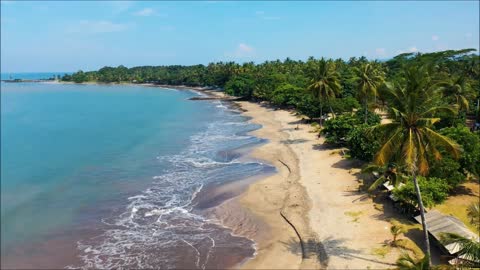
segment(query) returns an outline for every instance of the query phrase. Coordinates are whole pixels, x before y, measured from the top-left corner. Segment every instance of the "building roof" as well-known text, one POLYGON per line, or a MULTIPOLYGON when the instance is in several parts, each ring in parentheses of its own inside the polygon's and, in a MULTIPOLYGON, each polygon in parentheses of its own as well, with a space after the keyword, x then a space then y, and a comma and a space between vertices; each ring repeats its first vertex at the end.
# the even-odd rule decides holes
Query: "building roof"
MULTIPOLYGON (((442 232, 443 233, 453 233, 470 239, 474 239, 479 242, 479 236, 468 229, 461 221, 454 217, 449 215, 444 215, 436 210, 432 210, 425 214, 426 221, 429 233, 436 239, 440 242, 442 232)), ((459 251, 459 246, 454 243, 453 244, 445 245, 442 244, 447 251, 452 255, 459 251)), ((421 216, 419 215, 414 218, 417 222, 421 223, 421 216)))

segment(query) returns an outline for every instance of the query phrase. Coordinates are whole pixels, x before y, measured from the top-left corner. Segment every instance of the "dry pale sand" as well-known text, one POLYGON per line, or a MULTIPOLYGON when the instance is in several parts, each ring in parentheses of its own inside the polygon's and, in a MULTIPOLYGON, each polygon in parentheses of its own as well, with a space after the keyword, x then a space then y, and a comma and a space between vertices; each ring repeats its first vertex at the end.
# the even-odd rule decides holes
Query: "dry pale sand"
POLYGON ((262 125, 262 128, 253 133, 257 136, 269 139, 269 143, 253 150, 252 157, 267 161, 277 167, 279 173, 251 184, 245 193, 238 198, 239 202, 263 222, 262 228, 251 229, 251 236, 258 244, 258 255, 241 266, 246 269, 293 269, 299 268, 308 269, 321 268, 340 269, 377 269, 394 268, 392 264, 398 257, 398 252, 391 252, 383 256, 374 251, 392 239, 389 230, 390 224, 379 210, 375 209, 372 200, 363 193, 358 191, 359 182, 355 175, 358 171, 352 161, 345 159, 338 153, 339 149, 328 149, 312 131, 310 125, 301 124, 298 117, 285 110, 276 110, 252 102, 236 102, 246 111, 245 115, 253 117, 251 121, 262 125), (303 249, 299 243, 302 238, 303 249))

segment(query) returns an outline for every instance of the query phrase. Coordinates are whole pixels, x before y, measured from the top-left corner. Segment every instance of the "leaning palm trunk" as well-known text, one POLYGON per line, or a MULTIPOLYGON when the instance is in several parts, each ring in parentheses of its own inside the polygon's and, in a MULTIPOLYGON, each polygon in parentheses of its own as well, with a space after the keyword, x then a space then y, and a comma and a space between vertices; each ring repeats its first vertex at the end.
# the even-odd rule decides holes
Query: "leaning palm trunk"
POLYGON ((431 264, 431 260, 430 247, 429 238, 426 220, 425 219, 425 213, 421 194, 417 179, 415 172, 413 172, 413 180, 415 187, 417 197, 419 205, 421 218, 425 241, 426 249, 426 256, 428 256, 429 260, 429 264, 431 264))
POLYGON ((336 118, 336 116, 331 105, 330 100, 329 98, 328 101, 329 107, 331 114, 332 112, 332 117, 335 118, 336 118))
POLYGON ((323 127, 323 106, 321 100, 320 102, 320 117, 319 121, 320 123, 320 127, 323 127))

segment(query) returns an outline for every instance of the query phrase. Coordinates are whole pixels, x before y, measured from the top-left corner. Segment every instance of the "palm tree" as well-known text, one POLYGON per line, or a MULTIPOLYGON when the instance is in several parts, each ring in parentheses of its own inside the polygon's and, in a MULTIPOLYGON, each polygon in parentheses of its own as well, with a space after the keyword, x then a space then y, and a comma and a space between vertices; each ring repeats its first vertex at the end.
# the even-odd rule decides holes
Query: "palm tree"
MULTIPOLYGON (((335 65, 332 61, 327 61, 323 58, 320 60, 309 60, 310 66, 310 84, 307 88, 320 100, 320 125, 322 125, 323 108, 322 102, 324 100, 328 101, 329 99, 334 98, 339 94, 341 88, 339 79, 338 74, 336 70, 335 65)), ((330 105, 330 109, 333 115, 333 111, 330 105)))
POLYGON ((453 233, 445 233, 441 235, 441 240, 442 244, 446 245, 453 244, 457 245, 459 250, 457 256, 459 257, 467 263, 472 263, 472 266, 478 266, 480 263, 480 243, 474 239, 473 240, 453 233))
POLYGON ((421 193, 417 180, 417 174, 426 175, 429 170, 429 161, 432 157, 438 160, 443 157, 438 149, 440 147, 451 153, 453 157, 458 158, 461 150, 458 144, 433 130, 432 125, 441 119, 433 118, 434 114, 440 111, 445 111, 456 114, 455 108, 450 106, 438 106, 439 89, 429 75, 425 67, 412 67, 405 69, 405 83, 403 87, 395 86, 389 93, 389 114, 393 122, 372 127, 371 132, 379 132, 383 138, 384 142, 374 158, 374 163, 382 166, 394 161, 405 168, 411 175, 415 186, 422 223, 427 253, 427 257, 430 258, 430 246, 421 193))
POLYGON ((362 97, 364 101, 365 113, 365 124, 367 123, 368 105, 368 98, 373 95, 376 99, 377 94, 377 90, 382 84, 384 80, 384 74, 377 68, 368 62, 363 64, 359 67, 355 67, 354 69, 356 76, 355 80, 357 84, 358 90, 358 94, 361 99, 362 97))
POLYGON ((405 232, 404 228, 402 226, 398 225, 393 225, 390 227, 390 231, 393 237, 392 245, 396 245, 397 237, 401 234, 405 232))
POLYGON ((476 202, 477 203, 473 203, 467 207, 467 214, 470 220, 470 223, 473 225, 480 231, 480 203, 476 202))
POLYGON ((465 76, 459 76, 440 84, 443 88, 445 96, 454 97, 456 103, 459 107, 459 109, 468 112, 469 108, 469 104, 468 100, 466 96, 468 95, 471 90, 470 85, 467 80, 465 76))
POLYGON ((397 266, 399 270, 427 270, 430 268, 429 265, 429 260, 428 256, 426 256, 419 260, 416 260, 406 253, 403 253, 399 258, 396 263, 397 266))
POLYGON ((370 164, 362 169, 362 173, 371 173, 378 178, 369 186, 368 191, 370 192, 374 190, 379 186, 384 183, 388 181, 396 188, 400 183, 404 183, 407 180, 405 175, 401 171, 399 167, 394 163, 390 163, 385 165, 380 166, 375 164, 370 164))

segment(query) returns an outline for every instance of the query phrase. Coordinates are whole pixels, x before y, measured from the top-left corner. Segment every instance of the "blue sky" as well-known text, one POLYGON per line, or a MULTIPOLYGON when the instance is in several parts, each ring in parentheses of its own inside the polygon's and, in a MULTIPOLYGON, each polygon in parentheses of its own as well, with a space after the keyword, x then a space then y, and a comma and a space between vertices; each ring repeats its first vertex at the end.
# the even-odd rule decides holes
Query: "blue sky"
POLYGON ((205 64, 214 61, 262 62, 266 60, 283 59, 287 57, 304 60, 310 56, 348 59, 352 56, 365 56, 371 59, 385 59, 402 52, 415 51, 428 52, 448 49, 479 48, 479 1, 441 1, 355 2, 339 1, 325 2, 254 2, 228 2, 216 1, 194 2, 83 1, 75 2, 1 1, 1 72, 60 71, 94 70, 106 65, 115 66, 122 64, 128 67, 140 65, 205 64))

